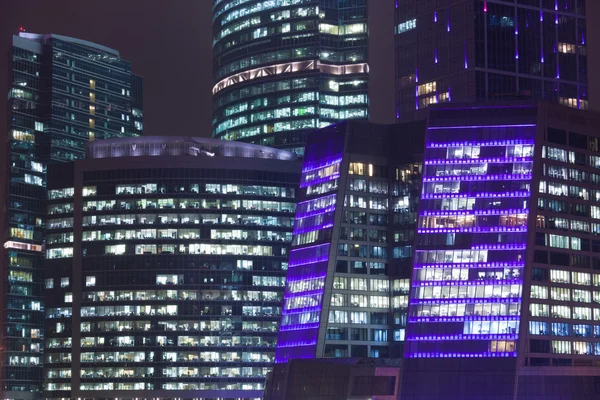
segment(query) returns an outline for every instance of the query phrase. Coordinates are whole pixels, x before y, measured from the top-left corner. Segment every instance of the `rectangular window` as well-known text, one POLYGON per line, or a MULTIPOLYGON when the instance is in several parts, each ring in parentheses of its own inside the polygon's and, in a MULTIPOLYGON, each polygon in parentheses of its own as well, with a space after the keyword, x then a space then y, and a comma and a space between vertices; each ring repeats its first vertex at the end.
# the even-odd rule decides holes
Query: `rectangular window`
POLYGON ((94 276, 86 276, 85 286, 87 287, 91 287, 96 285, 96 277, 94 276))

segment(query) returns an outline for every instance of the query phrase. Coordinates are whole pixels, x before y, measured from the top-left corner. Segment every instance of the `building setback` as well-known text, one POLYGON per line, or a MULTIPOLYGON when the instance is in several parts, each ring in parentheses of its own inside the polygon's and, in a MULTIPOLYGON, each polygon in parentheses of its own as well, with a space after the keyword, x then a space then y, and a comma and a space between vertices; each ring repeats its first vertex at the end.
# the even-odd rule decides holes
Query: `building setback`
POLYGON ((229 0, 215 0, 213 7, 213 72, 214 79, 213 96, 213 138, 241 141, 287 149, 302 154, 307 133, 335 122, 348 119, 368 119, 368 54, 367 0, 355 0, 351 2, 320 0, 278 0, 274 1, 254 0, 245 1, 229 0))
POLYGON ((308 138, 300 183, 300 189, 279 334, 276 361, 280 364, 291 359, 323 357, 379 357, 402 357, 412 262, 412 248, 417 212, 418 191, 420 186, 421 162, 425 123, 416 123, 387 126, 355 121, 337 124, 314 132, 308 138))
POLYGON ((465 103, 519 98, 549 101, 580 109, 588 109, 588 84, 586 18, 586 0, 526 0, 520 1, 482 0, 426 1, 418 0, 396 1, 395 27, 396 41, 396 115, 400 121, 427 116, 426 108, 431 104, 450 102, 465 103))
POLYGON ((48 231, 46 242, 46 398, 261 398, 266 373, 270 370, 274 357, 293 223, 300 164, 290 152, 260 146, 209 139, 177 137, 143 137, 89 143, 86 160, 51 167, 49 180, 48 231))
POLYGON ((597 383, 600 378, 600 242, 600 159, 598 126, 600 115, 549 103, 514 104, 437 106, 430 111, 423 170, 423 186, 420 201, 406 340, 402 399, 431 400, 445 398, 468 398, 505 399, 598 398, 600 394, 597 383))
POLYGON ((138 135, 142 132, 142 78, 132 75, 130 63, 121 59, 116 50, 82 40, 53 34, 43 35, 20 32, 19 36, 13 36, 10 55, 9 112, 7 135, 3 144, 4 162, 0 185, 5 207, 2 216, 2 254, 0 261, 3 276, 0 300, 1 348, 0 389, 5 398, 18 399, 39 396, 41 391, 44 326, 43 283, 44 276, 43 251, 46 211, 46 169, 49 164, 75 160, 84 157, 84 144, 89 140, 138 135))

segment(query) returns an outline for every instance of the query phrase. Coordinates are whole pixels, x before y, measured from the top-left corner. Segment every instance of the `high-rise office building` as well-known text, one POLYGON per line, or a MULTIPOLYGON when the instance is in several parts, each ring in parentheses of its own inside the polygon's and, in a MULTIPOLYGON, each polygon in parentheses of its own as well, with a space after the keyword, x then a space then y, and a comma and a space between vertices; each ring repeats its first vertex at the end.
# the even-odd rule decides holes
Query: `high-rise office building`
POLYGON ((368 119, 368 53, 367 0, 339 1, 317 0, 213 0, 213 72, 214 76, 213 99, 213 137, 248 142, 292 150, 299 154, 303 151, 306 133, 341 120, 352 119, 368 119))
POLYGON ((276 357, 276 362, 281 363, 291 359, 325 357, 402 357, 412 265, 412 248, 417 215, 417 206, 425 126, 423 122, 388 126, 355 121, 337 124, 313 132, 308 138, 302 171, 292 246, 290 255, 276 357))
POLYGON ((296 190, 301 164, 291 152, 261 146, 217 140, 179 137, 140 137, 90 142, 86 159, 74 163, 50 166, 48 184, 48 215, 46 243, 46 311, 45 398, 111 398, 252 399, 261 398, 266 374, 272 367, 292 233, 296 190))
POLYGON ((434 103, 489 101, 520 97, 557 103, 580 109, 588 108, 587 69, 586 0, 523 0, 515 1, 487 0, 426 1, 418 0, 397 0, 395 29, 396 41, 396 116, 402 120, 425 117, 427 107, 434 103))
POLYGON ((478 398, 506 400, 599 398, 600 394, 597 383, 600 378, 600 215, 600 136, 597 131, 600 115, 549 103, 505 105, 448 105, 432 107, 427 129, 423 173, 423 186, 420 201, 406 339, 402 399, 435 400, 443 398, 478 398))
POLYGON ((1 350, 0 371, 0 390, 5 398, 19 399, 34 396, 41 391, 42 369, 44 309, 43 302, 43 250, 46 213, 46 169, 49 164, 78 159, 84 157, 84 144, 89 140, 138 135, 142 128, 141 99, 135 98, 142 93, 142 79, 132 75, 130 63, 121 59, 118 52, 103 46, 77 39, 52 34, 43 35, 20 32, 19 36, 14 36, 10 59, 9 121, 3 156, 2 192, 5 203, 2 226, 2 252, 1 263, 3 282, 0 299, 1 350))

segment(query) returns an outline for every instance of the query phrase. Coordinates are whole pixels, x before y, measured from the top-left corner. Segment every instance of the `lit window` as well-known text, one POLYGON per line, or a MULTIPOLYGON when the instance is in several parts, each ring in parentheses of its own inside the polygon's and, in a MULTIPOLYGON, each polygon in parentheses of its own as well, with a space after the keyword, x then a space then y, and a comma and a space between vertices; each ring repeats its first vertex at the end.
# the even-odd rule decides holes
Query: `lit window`
POLYGON ((416 28, 416 24, 417 20, 413 19, 399 24, 398 25, 396 29, 396 33, 399 34, 403 33, 416 28))

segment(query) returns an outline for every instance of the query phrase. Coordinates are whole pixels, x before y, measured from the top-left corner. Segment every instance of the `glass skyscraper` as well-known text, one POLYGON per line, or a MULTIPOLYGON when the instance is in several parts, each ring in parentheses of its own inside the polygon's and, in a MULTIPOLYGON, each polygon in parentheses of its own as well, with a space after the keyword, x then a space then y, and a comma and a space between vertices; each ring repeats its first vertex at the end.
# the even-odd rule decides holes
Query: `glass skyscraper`
POLYGON ((367 0, 340 1, 318 0, 213 0, 213 72, 214 76, 213 99, 213 137, 283 148, 302 154, 307 132, 345 119, 368 119, 368 53, 367 0))
POLYGON ((295 221, 276 356, 276 362, 282 363, 291 359, 328 357, 402 357, 406 324, 413 244, 422 161, 424 123, 414 123, 389 126, 353 121, 333 125, 311 133, 308 138, 302 171, 295 221))
POLYGON ((0 299, 1 347, 0 374, 2 395, 6 398, 27 398, 39 395, 42 381, 44 306, 43 302, 44 258, 43 252, 46 215, 46 169, 49 164, 84 158, 84 144, 91 140, 141 134, 143 118, 141 94, 142 79, 131 74, 131 64, 121 59, 116 50, 78 39, 51 34, 43 35, 20 32, 19 36, 13 36, 10 63, 9 119, 4 151, 4 173, 2 177, 2 191, 5 204, 2 226, 2 255, 1 259, 3 282, 0 299))
POLYGON ((139 137, 90 142, 86 159, 68 164, 53 165, 49 168, 45 275, 46 309, 45 398, 254 399, 261 397, 266 373, 272 368, 292 234, 300 163, 291 152, 243 143, 182 137, 139 137))
POLYGON ((586 14, 585 0, 460 0, 449 2, 413 0, 396 1, 395 27, 396 57, 396 114, 398 119, 425 118, 428 105, 438 103, 488 101, 519 98, 549 101, 580 109, 588 109, 586 14))
POLYGON ((466 105, 446 105, 431 107, 427 133, 407 328, 402 398, 410 400, 435 400, 443 398, 530 399, 565 398, 598 398, 600 339, 600 204, 600 157, 597 125, 600 115, 549 103, 478 106, 466 105))

